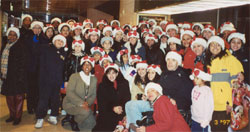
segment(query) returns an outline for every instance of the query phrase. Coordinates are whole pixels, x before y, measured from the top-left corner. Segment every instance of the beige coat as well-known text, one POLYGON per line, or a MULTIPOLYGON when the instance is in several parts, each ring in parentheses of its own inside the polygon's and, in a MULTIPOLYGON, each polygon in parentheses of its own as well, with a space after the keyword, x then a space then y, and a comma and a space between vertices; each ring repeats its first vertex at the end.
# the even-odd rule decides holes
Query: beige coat
POLYGON ((144 94, 144 89, 142 85, 141 84, 137 85, 134 83, 134 82, 135 76, 132 82, 132 85, 130 90, 131 94, 131 100, 137 100, 137 94, 144 94))

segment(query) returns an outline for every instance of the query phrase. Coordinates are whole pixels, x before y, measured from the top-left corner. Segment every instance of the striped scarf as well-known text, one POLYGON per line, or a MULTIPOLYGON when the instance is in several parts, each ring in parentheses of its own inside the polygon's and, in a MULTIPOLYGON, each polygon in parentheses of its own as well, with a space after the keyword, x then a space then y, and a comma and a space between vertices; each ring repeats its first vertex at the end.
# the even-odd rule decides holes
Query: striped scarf
POLYGON ((8 62, 9 52, 10 48, 14 45, 15 42, 10 44, 8 43, 7 42, 5 49, 3 51, 1 58, 1 77, 2 79, 6 79, 7 74, 8 62))

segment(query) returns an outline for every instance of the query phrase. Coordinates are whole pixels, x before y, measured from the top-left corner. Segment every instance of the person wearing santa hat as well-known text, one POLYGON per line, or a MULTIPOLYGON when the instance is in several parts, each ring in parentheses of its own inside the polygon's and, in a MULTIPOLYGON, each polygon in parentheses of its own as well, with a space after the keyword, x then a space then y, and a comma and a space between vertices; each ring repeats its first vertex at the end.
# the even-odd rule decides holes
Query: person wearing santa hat
POLYGON ((115 62, 117 53, 117 51, 111 48, 114 42, 112 37, 103 37, 101 40, 101 45, 105 53, 106 54, 107 54, 111 57, 114 62, 115 62))
POLYGON ((102 20, 97 21, 96 26, 96 28, 102 32, 104 27, 108 24, 107 23, 105 20, 101 19, 102 20))
POLYGON ((159 26, 155 26, 153 29, 154 36, 155 34, 158 38, 160 34, 162 32, 163 32, 162 28, 159 26))
POLYGON ((239 33, 240 32, 236 32, 231 34, 230 34, 228 38, 228 41, 230 45, 230 50, 229 50, 232 54, 234 56, 242 63, 244 70, 244 74, 245 78, 244 80, 246 83, 249 82, 249 59, 248 54, 249 52, 248 48, 245 48, 246 41, 245 34, 239 33))
POLYGON ((37 121, 35 125, 35 128, 42 128, 44 120, 44 116, 45 117, 47 113, 48 106, 49 100, 51 103, 51 113, 48 119, 48 120, 51 124, 56 125, 57 123, 57 118, 59 111, 60 102, 60 98, 59 94, 60 92, 60 88, 63 83, 63 76, 66 53, 63 48, 66 44, 66 39, 64 36, 60 35, 56 35, 53 39, 53 45, 51 45, 42 51, 40 58, 39 73, 39 98, 38 105, 36 109, 36 117, 37 121))
POLYGON ((76 22, 74 19, 69 19, 69 21, 68 19, 66 23, 68 23, 72 29, 73 27, 76 22))
POLYGON ((126 78, 125 75, 126 74, 129 67, 130 67, 129 62, 130 56, 127 49, 122 49, 124 50, 121 50, 118 52, 116 58, 117 56, 117 61, 120 65, 119 64, 119 68, 123 76, 126 78))
POLYGON ((161 32, 159 36, 160 42, 159 41, 161 51, 164 53, 164 57, 166 55, 166 51, 167 49, 169 36, 164 32, 161 32))
POLYGON ((138 26, 138 30, 137 30, 140 35, 141 35, 142 31, 146 29, 148 29, 148 22, 146 21, 140 21, 138 26))
POLYGON ((115 51, 120 51, 124 45, 126 43, 123 41, 123 37, 124 33, 122 29, 120 28, 115 28, 112 33, 114 38, 114 44, 112 45, 112 49, 117 50, 115 51))
POLYGON ((201 37, 202 29, 203 31, 204 27, 201 23, 194 23, 192 27, 193 30, 196 36, 197 37, 201 37))
POLYGON ((68 55, 72 50, 72 45, 73 39, 71 35, 70 34, 71 28, 69 24, 67 23, 61 23, 58 28, 59 33, 65 37, 67 41, 66 43, 65 50, 65 52, 66 50, 68 55))
POLYGON ((147 21, 148 23, 149 28, 152 32, 153 30, 153 29, 156 25, 157 27, 157 23, 155 19, 150 19, 147 21))
POLYGON ((112 20, 110 23, 110 25, 112 28, 113 29, 117 27, 120 27, 121 26, 119 21, 117 20, 112 20))
POLYGON ((91 28, 88 30, 88 34, 89 38, 87 41, 85 47, 86 45, 86 53, 89 55, 91 55, 91 50, 90 52, 91 48, 98 46, 100 46, 99 42, 100 40, 101 34, 99 30, 95 28, 91 28))
POLYGON ((99 113, 97 117, 96 124, 96 125, 92 131, 94 132, 101 131, 111 131, 115 130, 115 128, 118 122, 119 121, 123 119, 125 115, 125 103, 130 100, 131 96, 130 94, 128 81, 126 81, 120 72, 119 69, 118 65, 117 65, 113 63, 108 65, 105 68, 105 73, 102 81, 98 88, 97 93, 97 97, 98 109, 99 113))
POLYGON ((27 14, 23 14, 21 18, 22 26, 19 30, 20 31, 20 35, 21 37, 20 38, 25 40, 26 38, 27 40, 27 35, 31 32, 30 27, 31 24, 33 20, 33 17, 31 15, 27 14))
POLYGON ((73 32, 73 39, 76 40, 82 40, 83 36, 82 37, 82 32, 83 28, 82 27, 82 23, 75 23, 72 28, 73 32))
POLYGON ((110 26, 105 26, 103 30, 102 35, 105 37, 112 37, 112 27, 110 26))
POLYGON ((83 22, 83 29, 88 28, 93 28, 93 24, 91 20, 89 19, 85 19, 83 22))
POLYGON ((156 65, 152 64, 153 65, 149 65, 147 69, 146 79, 147 83, 151 82, 158 83, 161 75, 162 71, 160 67, 160 65, 156 65))
POLYGON ((142 59, 139 55, 131 55, 129 58, 129 65, 135 68, 136 67, 136 63, 143 60, 142 59))
POLYGON ((94 102, 96 98, 96 92, 97 84, 96 86, 97 81, 96 77, 91 73, 94 66, 94 59, 88 56, 86 56, 81 59, 80 66, 80 72, 75 73, 70 76, 66 93, 66 96, 63 101, 63 107, 68 114, 62 121, 62 126, 64 126, 64 123, 69 122, 73 131, 78 131, 82 130, 87 131, 91 131, 93 127, 94 127, 96 123, 95 118, 91 109, 91 105, 95 103, 94 102))
POLYGON ((7 105, 9 109, 9 118, 4 121, 7 123, 13 122, 13 125, 18 125, 21 121, 23 109, 23 105, 28 82, 27 77, 26 61, 25 44, 20 38, 20 33, 18 28, 14 27, 9 27, 6 33, 7 38, 7 42, 3 42, 2 48, 0 52, 0 59, 1 63, 0 68, 0 91, 2 95, 6 96, 6 99, 7 105))
POLYGON ((55 33, 56 35, 59 34, 58 27, 62 22, 62 20, 60 18, 56 17, 51 20, 51 24, 52 24, 55 30, 55 33))
POLYGON ((160 22, 160 27, 161 27, 163 31, 165 31, 167 23, 169 22, 164 20, 160 22))
POLYGON ((209 124, 212 119, 213 110, 214 110, 213 94, 211 88, 205 84, 205 82, 209 82, 212 80, 212 76, 210 74, 206 73, 205 72, 195 68, 191 76, 190 74, 190 79, 193 80, 194 80, 195 85, 192 91, 191 97, 192 99, 191 111, 192 117, 192 123, 191 130, 194 131, 201 131, 208 132, 208 128, 209 124))
POLYGON ((177 26, 177 25, 172 22, 169 22, 166 26, 166 30, 165 30, 167 34, 169 37, 173 37, 178 35, 178 30, 179 30, 177 26))
POLYGON ((223 120, 227 120, 230 122, 230 113, 232 109, 233 102, 232 101, 232 82, 238 78, 239 77, 243 76, 242 72, 244 72, 243 67, 239 60, 232 55, 226 51, 225 46, 224 40, 221 37, 217 36, 212 36, 208 41, 208 49, 207 49, 205 62, 207 65, 209 71, 212 76, 211 87, 214 97, 214 111, 212 119, 211 128, 212 131, 227 131, 227 129, 230 123, 229 124, 220 124, 222 123, 217 124, 216 121, 223 120))
POLYGON ((224 22, 220 27, 220 35, 224 40, 228 40, 227 39, 231 32, 236 32, 236 30, 234 26, 231 22, 224 22))
POLYGON ((167 42, 168 45, 166 49, 166 53, 164 54, 166 54, 171 51, 175 51, 182 55, 183 55, 183 50, 181 48, 181 40, 177 37, 170 37, 167 42))
POLYGON ((53 38, 55 35, 54 28, 50 23, 49 25, 45 25, 47 26, 43 28, 43 30, 45 41, 47 41, 46 44, 47 42, 50 46, 52 43, 53 38))
POLYGON ((205 25, 204 29, 202 31, 202 37, 207 41, 213 36, 217 35, 216 34, 215 28, 210 24, 206 24, 208 25, 205 25))

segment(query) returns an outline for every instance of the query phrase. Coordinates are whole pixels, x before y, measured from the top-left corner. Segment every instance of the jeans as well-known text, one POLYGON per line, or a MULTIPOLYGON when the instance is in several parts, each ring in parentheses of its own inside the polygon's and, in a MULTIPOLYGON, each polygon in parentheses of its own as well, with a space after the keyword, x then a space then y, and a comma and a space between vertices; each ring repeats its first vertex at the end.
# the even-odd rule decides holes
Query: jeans
POLYGON ((208 126, 205 128, 203 128, 199 125, 201 124, 197 122, 193 120, 192 119, 191 131, 194 132, 208 132, 208 126))

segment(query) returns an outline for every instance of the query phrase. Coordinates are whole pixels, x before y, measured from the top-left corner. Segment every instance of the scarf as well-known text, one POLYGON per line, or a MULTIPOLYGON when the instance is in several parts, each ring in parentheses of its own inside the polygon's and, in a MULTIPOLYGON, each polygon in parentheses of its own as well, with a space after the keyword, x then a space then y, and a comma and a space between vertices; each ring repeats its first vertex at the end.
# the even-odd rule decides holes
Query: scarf
POLYGON ((5 49, 3 51, 1 58, 1 78, 6 79, 8 67, 8 60, 10 48, 15 44, 15 42, 10 44, 8 43, 7 42, 5 49))

